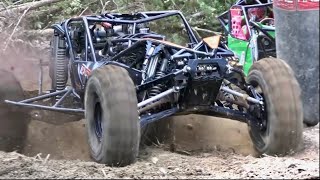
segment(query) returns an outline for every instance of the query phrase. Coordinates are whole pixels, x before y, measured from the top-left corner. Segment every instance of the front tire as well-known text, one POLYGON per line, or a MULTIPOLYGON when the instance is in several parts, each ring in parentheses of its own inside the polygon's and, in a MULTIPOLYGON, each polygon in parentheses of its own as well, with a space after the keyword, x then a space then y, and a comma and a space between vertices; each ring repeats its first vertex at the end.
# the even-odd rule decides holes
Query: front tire
POLYGON ((307 127, 311 127, 315 126, 319 124, 319 121, 315 118, 313 119, 304 119, 304 123, 307 127))
POLYGON ((138 154, 140 139, 140 126, 137 108, 137 98, 134 84, 127 71, 120 67, 112 65, 107 65, 93 71, 88 80, 85 93, 85 111, 86 125, 91 156, 96 162, 105 164, 109 166, 125 166, 134 163, 138 154))
POLYGON ((264 58, 253 64, 248 76, 248 83, 254 87, 254 88, 262 90, 262 94, 265 104, 266 104, 263 118, 256 120, 258 122, 250 122, 249 127, 249 133, 256 149, 259 155, 264 154, 283 156, 297 151, 302 141, 303 121, 303 110, 301 98, 301 90, 292 70, 283 60, 272 58, 264 58))

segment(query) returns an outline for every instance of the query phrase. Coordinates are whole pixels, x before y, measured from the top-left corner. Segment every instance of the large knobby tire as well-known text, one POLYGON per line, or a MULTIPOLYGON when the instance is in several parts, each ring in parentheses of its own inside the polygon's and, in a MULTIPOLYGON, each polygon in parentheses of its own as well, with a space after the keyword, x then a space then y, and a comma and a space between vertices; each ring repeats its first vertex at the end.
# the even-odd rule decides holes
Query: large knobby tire
POLYGON ((259 155, 264 154, 282 156, 284 156, 298 151, 302 141, 303 121, 303 109, 301 97, 301 90, 292 70, 283 60, 272 58, 264 58, 253 64, 251 69, 247 78, 249 84, 253 85, 255 87, 260 87, 262 91, 266 110, 265 112, 266 127, 264 131, 259 130, 257 123, 251 122, 249 125, 249 132, 254 145, 259 155))
POLYGON ((22 152, 24 147, 27 135, 29 120, 29 115, 26 109, 7 104, 3 100, 8 100, 19 101, 24 99, 24 95, 23 90, 20 84, 12 73, 4 70, 0 70, 0 151, 4 151, 9 152, 13 151, 22 152))
POLYGON ((304 122, 303 120, 304 124, 308 127, 312 127, 315 126, 319 124, 319 122, 316 118, 312 119, 308 119, 304 118, 304 122))
POLYGON ((107 65, 93 71, 88 80, 85 93, 85 111, 86 125, 91 156, 96 162, 105 164, 109 166, 125 166, 136 162, 136 157, 138 156, 140 139, 140 126, 137 108, 137 98, 134 84, 127 71, 120 67, 112 65, 107 65))

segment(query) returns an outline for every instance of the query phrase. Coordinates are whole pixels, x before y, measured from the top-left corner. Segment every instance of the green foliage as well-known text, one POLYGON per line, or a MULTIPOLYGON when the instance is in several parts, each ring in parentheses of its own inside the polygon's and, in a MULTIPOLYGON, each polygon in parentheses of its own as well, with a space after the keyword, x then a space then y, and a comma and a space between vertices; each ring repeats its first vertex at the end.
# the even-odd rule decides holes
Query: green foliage
POLYGON ((90 14, 91 13, 95 13, 94 11, 92 12, 91 11, 94 10, 99 10, 99 4, 101 9, 101 5, 98 2, 98 0, 66 0, 61 2, 39 8, 39 10, 32 13, 29 17, 31 27, 29 28, 36 29, 42 29, 47 27, 54 23, 61 21, 66 18, 68 18, 76 16, 81 15, 81 13, 86 13, 82 11, 90 11, 90 14))
MULTIPOLYGON (((46 28, 52 24, 63 20, 64 19, 85 14, 97 14, 108 11, 123 13, 131 13, 139 11, 175 10, 180 10, 185 16, 188 21, 192 26, 215 31, 221 31, 221 27, 216 17, 218 15, 228 9, 234 2, 234 0, 66 0, 47 6, 42 7, 28 15, 29 28, 34 29, 42 29, 46 28)), ((158 24, 158 27, 166 27, 166 32, 172 33, 171 36, 178 41, 182 40, 179 37, 181 33, 179 32, 182 24, 178 19, 169 22, 172 24, 177 24, 177 26, 171 26, 166 22, 162 22, 158 24)), ((32 0, 21 0, 23 1, 18 1, 19 3, 32 2, 32 0)), ((13 4, 16 0, 5 0, 13 4)))
MULTIPOLYGON (((66 0, 61 2, 48 6, 40 8, 40 11, 45 13, 36 14, 35 12, 35 16, 31 16, 34 25, 33 28, 42 28, 48 25, 48 23, 52 23, 73 16, 77 16, 84 10, 90 13, 101 13, 103 6, 107 7, 103 11, 111 11, 123 13, 130 13, 138 11, 172 10, 179 10, 186 16, 188 21, 194 26, 214 30, 218 30, 219 26, 218 22, 215 16, 221 13, 230 7, 234 0, 66 0)), ((29 2, 33 0, 25 0, 22 2, 29 2)))

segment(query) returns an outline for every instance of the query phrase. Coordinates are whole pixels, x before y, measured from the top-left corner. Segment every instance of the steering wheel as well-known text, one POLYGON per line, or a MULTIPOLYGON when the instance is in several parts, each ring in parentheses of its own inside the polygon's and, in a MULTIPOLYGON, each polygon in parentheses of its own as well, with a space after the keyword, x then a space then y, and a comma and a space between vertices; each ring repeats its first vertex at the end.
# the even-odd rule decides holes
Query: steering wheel
POLYGON ((260 23, 264 25, 274 26, 274 18, 265 18, 261 20, 260 23))

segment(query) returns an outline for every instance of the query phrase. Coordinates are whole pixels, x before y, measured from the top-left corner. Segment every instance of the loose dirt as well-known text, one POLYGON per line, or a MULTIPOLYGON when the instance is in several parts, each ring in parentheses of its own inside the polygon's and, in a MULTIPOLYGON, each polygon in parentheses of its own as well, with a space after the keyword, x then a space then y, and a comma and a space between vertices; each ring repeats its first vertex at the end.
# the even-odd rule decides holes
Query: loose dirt
POLYGON ((47 155, 43 154, 35 157, 28 157, 14 152, 8 153, 0 152, 0 177, 5 179, 18 178, 84 178, 88 179, 95 178, 104 178, 157 179, 195 179, 230 178, 250 178, 255 179, 260 178, 287 179, 291 178, 298 179, 306 179, 310 178, 319 179, 319 126, 311 128, 306 128, 304 133, 305 149, 293 156, 289 157, 272 157, 268 156, 261 158, 256 158, 252 156, 246 156, 228 151, 215 150, 204 152, 196 152, 189 155, 184 155, 170 152, 166 150, 165 146, 155 147, 151 147, 141 150, 138 162, 132 165, 121 168, 114 168, 95 163, 78 160, 60 160, 46 159, 47 155))

